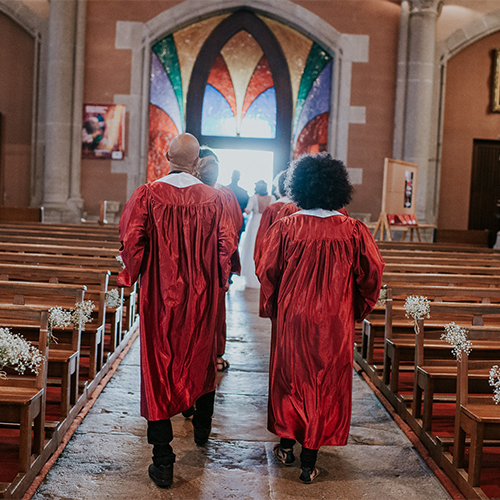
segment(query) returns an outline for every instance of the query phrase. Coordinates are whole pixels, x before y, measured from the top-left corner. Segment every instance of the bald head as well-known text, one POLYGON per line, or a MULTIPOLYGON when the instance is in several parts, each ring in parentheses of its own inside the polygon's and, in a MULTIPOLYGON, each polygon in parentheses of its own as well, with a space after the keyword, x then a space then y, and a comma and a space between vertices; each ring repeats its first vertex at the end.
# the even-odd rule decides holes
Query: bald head
POLYGON ((199 143, 197 139, 192 135, 187 133, 183 133, 174 138, 171 143, 167 153, 167 157, 171 164, 171 170, 181 171, 192 174, 198 161, 199 143))

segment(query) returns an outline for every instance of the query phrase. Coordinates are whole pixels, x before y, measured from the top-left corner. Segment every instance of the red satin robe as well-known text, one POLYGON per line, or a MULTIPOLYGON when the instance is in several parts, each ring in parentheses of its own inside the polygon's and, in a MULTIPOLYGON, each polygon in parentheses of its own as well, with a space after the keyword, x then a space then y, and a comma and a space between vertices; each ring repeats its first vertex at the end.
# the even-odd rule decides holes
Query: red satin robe
MULTIPOLYGON (((243 219, 242 212, 235 194, 230 188, 223 186, 218 186, 217 189, 221 192, 224 208, 228 213, 233 224, 233 228, 235 239, 235 245, 236 249, 231 257, 231 273, 236 274, 240 274, 241 270, 241 266, 238 248, 238 235, 243 223, 243 219)), ((226 337, 227 329, 226 322, 225 289, 219 289, 219 294, 217 314, 216 324, 217 346, 217 356, 221 357, 225 354, 226 337)))
POLYGON ((376 244, 368 228, 358 220, 341 215, 322 218, 298 213, 278 220, 269 230, 263 244, 266 249, 261 258, 257 271, 264 299, 264 312, 274 323, 271 345, 268 417, 268 429, 280 437, 295 439, 308 449, 317 449, 323 445, 346 445, 348 437, 351 415, 354 321, 363 319, 373 308, 379 297, 384 263, 376 244))
POLYGON ((122 248, 121 254, 125 267, 119 278, 120 286, 129 286, 141 275, 140 301, 141 335, 141 415, 151 421, 167 419, 189 408, 201 396, 216 388, 216 343, 215 326, 219 288, 226 286, 230 269, 230 258, 235 248, 235 237, 232 223, 224 211, 219 191, 202 183, 188 174, 171 174, 157 181, 137 188, 126 204, 119 225, 122 248), (172 186, 163 180, 175 175, 187 178, 187 187, 172 186))
POLYGON ((257 266, 258 261, 262 252, 261 245, 266 233, 269 228, 277 219, 278 212, 285 206, 285 202, 281 201, 277 201, 268 205, 265 209, 262 215, 258 231, 256 237, 254 252, 254 260, 257 266))

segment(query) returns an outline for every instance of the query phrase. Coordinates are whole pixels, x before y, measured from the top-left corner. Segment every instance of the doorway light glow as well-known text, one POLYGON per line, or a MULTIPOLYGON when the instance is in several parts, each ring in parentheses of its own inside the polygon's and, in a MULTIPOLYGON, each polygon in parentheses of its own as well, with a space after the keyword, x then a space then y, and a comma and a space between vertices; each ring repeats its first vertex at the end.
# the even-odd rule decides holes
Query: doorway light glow
POLYGON ((272 183, 273 179, 273 167, 274 153, 269 151, 242 150, 240 149, 213 149, 219 159, 219 175, 218 182, 223 185, 228 185, 231 181, 232 172, 238 169, 241 173, 241 177, 239 186, 246 190, 250 196, 254 194, 255 182, 262 179, 268 184, 268 192, 271 194, 272 183))

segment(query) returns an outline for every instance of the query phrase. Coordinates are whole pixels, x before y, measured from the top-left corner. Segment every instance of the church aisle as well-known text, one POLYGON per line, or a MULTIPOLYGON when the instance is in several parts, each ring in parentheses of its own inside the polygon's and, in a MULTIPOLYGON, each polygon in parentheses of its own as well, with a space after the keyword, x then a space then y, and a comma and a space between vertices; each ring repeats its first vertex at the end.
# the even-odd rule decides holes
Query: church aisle
POLYGON ((177 458, 174 470, 174 484, 170 490, 161 490, 148 478, 147 469, 151 460, 151 448, 146 441, 146 421, 139 416, 139 341, 134 344, 109 383, 34 496, 34 500, 169 499, 224 499, 287 500, 304 498, 347 500, 368 499, 442 500, 451 498, 414 450, 411 444, 360 377, 354 375, 353 414, 349 444, 342 448, 321 447, 317 464, 322 473, 313 484, 303 485, 298 480, 300 470, 297 465, 287 468, 277 464, 273 455, 273 446, 278 439, 266 430, 268 349, 270 332, 270 321, 258 317, 258 290, 242 290, 237 280, 227 296, 228 343, 225 357, 232 363, 229 371, 219 375, 213 430, 210 441, 204 449, 194 445, 191 421, 178 416, 173 419, 175 437, 173 445, 177 458))

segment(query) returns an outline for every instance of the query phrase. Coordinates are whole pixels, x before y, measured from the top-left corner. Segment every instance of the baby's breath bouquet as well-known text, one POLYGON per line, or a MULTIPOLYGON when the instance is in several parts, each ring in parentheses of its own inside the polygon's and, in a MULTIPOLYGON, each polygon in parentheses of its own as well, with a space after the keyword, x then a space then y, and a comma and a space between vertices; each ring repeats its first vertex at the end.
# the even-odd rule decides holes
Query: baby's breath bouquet
POLYGON ((417 321, 426 318, 430 318, 430 302, 427 297, 419 296, 408 296, 405 302, 404 308, 406 317, 414 319, 414 328, 416 333, 418 333, 418 325, 417 321))
POLYGON ((48 340, 50 344, 52 342, 57 343, 57 338, 53 334, 53 328, 65 328, 71 324, 71 311, 63 310, 61 306, 56 306, 49 309, 49 315, 48 324, 49 336, 48 340))
POLYGON ((17 334, 12 334, 9 328, 0 328, 0 378, 7 378, 6 374, 2 369, 6 367, 11 368, 22 374, 28 369, 37 375, 43 361, 43 357, 39 350, 27 341, 21 336, 17 334))
POLYGON ((445 333, 441 335, 441 339, 445 340, 453 347, 452 354, 460 361, 462 353, 469 355, 471 350, 472 344, 470 340, 468 340, 468 330, 465 328, 458 325, 452 322, 444 326, 445 333))
POLYGON ((125 267, 125 265, 121 256, 122 255, 117 255, 116 258, 116 259, 121 265, 123 270, 125 267))
POLYGON ((489 385, 493 387, 494 394, 493 399, 496 405, 500 403, 500 369, 498 365, 494 365, 491 369, 489 375, 489 385))
POLYGON ((71 321, 75 326, 80 327, 83 332, 85 329, 85 324, 92 321, 92 312, 95 306, 91 300, 87 300, 82 302, 77 303, 75 307, 71 312, 71 321))
POLYGON ((107 292, 106 291, 106 296, 105 300, 107 309, 108 308, 115 309, 121 306, 122 304, 122 299, 120 295, 119 290, 115 288, 107 292))

